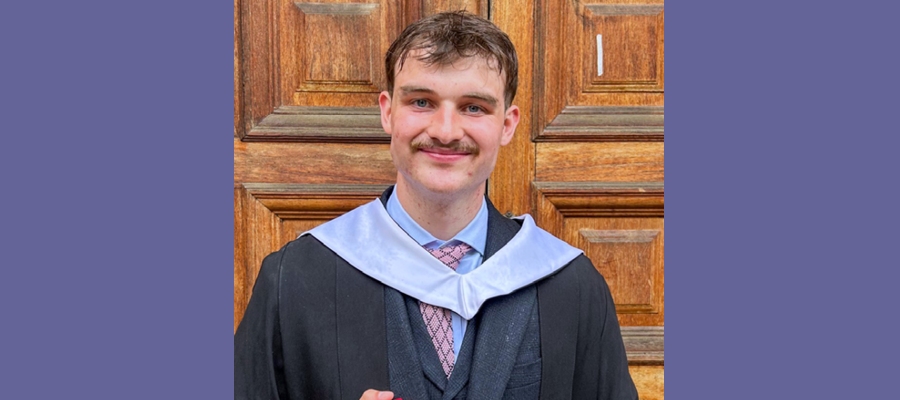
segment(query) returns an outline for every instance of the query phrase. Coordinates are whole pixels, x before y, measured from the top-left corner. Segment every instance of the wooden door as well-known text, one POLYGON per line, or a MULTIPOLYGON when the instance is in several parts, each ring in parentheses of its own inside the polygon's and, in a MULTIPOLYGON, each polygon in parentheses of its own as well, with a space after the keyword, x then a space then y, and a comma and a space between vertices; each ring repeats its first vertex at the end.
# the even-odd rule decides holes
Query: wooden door
POLYGON ((392 41, 409 22, 438 11, 464 9, 490 19, 507 32, 517 48, 520 63, 519 90, 515 101, 524 114, 512 143, 501 151, 496 169, 488 184, 488 194, 501 212, 532 214, 540 226, 585 251, 609 283, 616 302, 632 373, 642 399, 663 399, 664 340, 663 197, 664 166, 663 119, 663 5, 661 1, 483 0, 235 0, 234 261, 234 329, 240 322, 263 257, 301 233, 373 199, 395 181, 396 173, 389 156, 389 139, 380 126, 376 95, 385 87, 383 55, 392 41))

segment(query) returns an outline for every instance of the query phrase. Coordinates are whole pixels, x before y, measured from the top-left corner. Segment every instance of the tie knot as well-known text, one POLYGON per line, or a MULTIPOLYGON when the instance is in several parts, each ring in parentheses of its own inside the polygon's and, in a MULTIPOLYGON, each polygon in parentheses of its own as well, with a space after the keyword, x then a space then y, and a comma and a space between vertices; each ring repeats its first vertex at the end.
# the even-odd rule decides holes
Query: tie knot
POLYGON ((461 259, 472 247, 467 244, 461 243, 456 245, 443 246, 435 249, 430 249, 428 250, 433 256, 455 271, 457 268, 461 259))

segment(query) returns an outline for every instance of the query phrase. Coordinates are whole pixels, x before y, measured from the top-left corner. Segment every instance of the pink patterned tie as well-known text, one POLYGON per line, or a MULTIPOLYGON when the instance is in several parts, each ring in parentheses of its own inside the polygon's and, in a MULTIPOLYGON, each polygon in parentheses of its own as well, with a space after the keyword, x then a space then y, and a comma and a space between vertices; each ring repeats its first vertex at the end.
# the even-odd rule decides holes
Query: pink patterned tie
MULTIPOLYGON (((451 310, 421 302, 419 304, 424 321, 445 373, 449 378, 455 363, 453 348, 454 342, 451 321, 451 310)), ((455 271, 462 257, 472 248, 464 243, 452 246, 446 246, 435 249, 426 249, 439 260, 455 271)))

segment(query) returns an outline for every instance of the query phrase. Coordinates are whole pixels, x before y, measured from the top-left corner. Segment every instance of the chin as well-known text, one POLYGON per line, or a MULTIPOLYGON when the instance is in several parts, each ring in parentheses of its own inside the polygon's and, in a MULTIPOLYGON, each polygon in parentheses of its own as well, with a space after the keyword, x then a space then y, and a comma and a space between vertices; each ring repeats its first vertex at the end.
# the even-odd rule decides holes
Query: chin
POLYGON ((427 184, 423 185, 427 190, 431 192, 436 194, 447 195, 457 193, 465 189, 465 186, 461 184, 453 182, 432 182, 427 184))
POLYGON ((475 186, 472 182, 467 180, 453 179, 450 177, 445 177, 449 179, 431 180, 421 180, 421 187, 434 194, 443 196, 456 194, 458 193, 471 191, 475 186))

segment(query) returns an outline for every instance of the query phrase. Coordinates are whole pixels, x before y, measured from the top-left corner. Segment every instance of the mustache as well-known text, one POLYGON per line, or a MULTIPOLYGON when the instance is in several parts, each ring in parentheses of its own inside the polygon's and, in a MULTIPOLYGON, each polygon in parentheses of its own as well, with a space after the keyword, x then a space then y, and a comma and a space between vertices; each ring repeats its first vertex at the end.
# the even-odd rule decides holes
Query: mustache
POLYGON ((460 152, 469 153, 477 156, 480 152, 480 148, 475 144, 456 141, 446 144, 434 141, 429 137, 422 137, 411 142, 410 147, 413 152, 426 149, 444 149, 456 152, 460 152))

